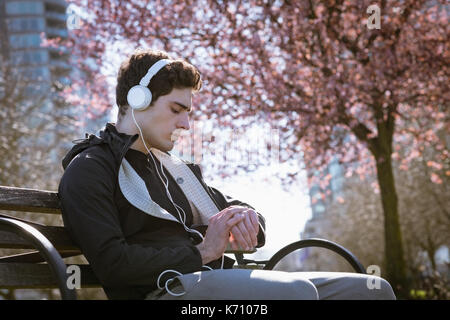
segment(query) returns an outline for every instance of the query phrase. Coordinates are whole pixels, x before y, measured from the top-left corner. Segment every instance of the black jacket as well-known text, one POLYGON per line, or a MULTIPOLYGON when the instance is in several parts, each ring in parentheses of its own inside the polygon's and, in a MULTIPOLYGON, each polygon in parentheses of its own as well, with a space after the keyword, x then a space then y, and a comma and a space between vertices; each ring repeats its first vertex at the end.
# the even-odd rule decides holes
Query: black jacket
MULTIPOLYGON (((155 217, 143 212, 130 204, 123 195, 118 184, 118 171, 124 156, 145 182, 151 198, 179 220, 176 210, 167 198, 164 187, 157 175, 153 162, 148 160, 146 154, 130 148, 137 138, 137 134, 132 136, 118 132, 113 124, 108 123, 98 136, 86 133, 86 139, 77 140, 75 145, 63 159, 62 164, 65 171, 61 179, 58 191, 64 224, 75 243, 79 246, 102 285, 109 299, 144 299, 147 293, 157 288, 156 281, 161 272, 170 268, 184 274, 201 270, 202 264, 200 253, 195 246, 198 242, 180 223, 155 217)), ((199 166, 186 162, 217 206, 221 210, 231 205, 251 206, 226 196, 205 184, 199 166)), ((164 170, 169 180, 169 190, 175 203, 183 208, 186 214, 186 225, 192 227, 192 212, 187 199, 169 172, 164 170)), ((265 225, 264 218, 259 214, 260 232, 258 236, 258 248, 265 244, 265 225)), ((226 256, 225 267, 230 268, 234 261, 226 256)), ((220 267, 220 260, 208 264, 214 268, 220 267)), ((160 162, 155 157, 158 167, 160 162)))

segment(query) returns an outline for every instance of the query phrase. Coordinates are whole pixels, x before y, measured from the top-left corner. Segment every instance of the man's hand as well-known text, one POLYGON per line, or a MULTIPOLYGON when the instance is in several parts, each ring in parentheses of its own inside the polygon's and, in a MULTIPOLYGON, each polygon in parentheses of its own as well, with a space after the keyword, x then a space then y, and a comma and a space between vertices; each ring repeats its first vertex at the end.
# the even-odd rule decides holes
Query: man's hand
POLYGON ((245 218, 243 219, 231 228, 231 232, 230 243, 233 250, 239 250, 239 247, 245 250, 249 250, 257 246, 257 237, 259 230, 259 223, 257 213, 253 210, 246 207, 238 206, 231 206, 232 207, 241 209, 241 214, 245 214, 245 218))
POLYGON ((228 207, 210 218, 204 239, 197 247, 202 257, 202 263, 206 264, 219 258, 222 256, 228 244, 231 229, 238 223, 244 220, 245 216, 242 212, 242 207, 228 207))

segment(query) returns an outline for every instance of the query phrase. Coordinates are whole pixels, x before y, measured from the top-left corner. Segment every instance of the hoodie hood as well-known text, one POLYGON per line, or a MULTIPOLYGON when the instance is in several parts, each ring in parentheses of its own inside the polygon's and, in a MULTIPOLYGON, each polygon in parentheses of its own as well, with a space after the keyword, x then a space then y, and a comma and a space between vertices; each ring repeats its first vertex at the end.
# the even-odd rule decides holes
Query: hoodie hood
POLYGON ((125 154, 129 148, 136 140, 139 136, 138 134, 130 135, 118 132, 114 124, 111 123, 107 123, 104 129, 99 131, 99 135, 85 133, 85 138, 71 141, 75 144, 62 160, 63 169, 65 170, 70 163, 78 154, 91 147, 102 144, 107 144, 113 153, 116 165, 120 165, 125 154))

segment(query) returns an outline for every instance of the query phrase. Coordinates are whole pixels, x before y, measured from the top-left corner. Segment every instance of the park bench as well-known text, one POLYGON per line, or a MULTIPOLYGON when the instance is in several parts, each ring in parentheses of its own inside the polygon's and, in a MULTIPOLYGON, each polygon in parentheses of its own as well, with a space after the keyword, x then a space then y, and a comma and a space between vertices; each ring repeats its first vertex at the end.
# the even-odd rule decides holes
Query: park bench
MULTIPOLYGON (((0 256, 0 289, 41 288, 59 288, 62 299, 69 299, 73 300, 77 298, 76 290, 67 285, 67 281, 70 275, 67 271, 70 264, 66 264, 63 259, 83 255, 80 250, 74 243, 63 226, 49 226, 15 217, 13 212, 32 212, 38 214, 61 214, 58 192, 4 186, 0 187, 0 249, 29 249, 33 251, 6 256, 0 256), (1 213, 6 210, 8 214, 1 213)), ((263 269, 272 270, 281 259, 293 251, 307 247, 319 247, 331 250, 343 257, 353 268, 357 273, 365 273, 365 269, 352 253, 340 245, 324 239, 307 239, 297 241, 288 245, 277 252, 268 261, 260 261, 245 259, 243 253, 235 253, 238 268, 254 265, 262 265, 263 269)), ((100 282, 88 264, 75 264, 81 269, 81 288, 101 287, 100 282)))

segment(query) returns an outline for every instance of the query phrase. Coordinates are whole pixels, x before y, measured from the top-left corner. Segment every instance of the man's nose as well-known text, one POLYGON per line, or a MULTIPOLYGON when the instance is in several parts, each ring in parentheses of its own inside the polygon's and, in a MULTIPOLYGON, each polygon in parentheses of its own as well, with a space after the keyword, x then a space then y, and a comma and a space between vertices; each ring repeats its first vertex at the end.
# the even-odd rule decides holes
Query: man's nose
POLYGON ((182 116, 179 120, 177 124, 177 128, 188 130, 190 129, 189 116, 187 112, 184 112, 182 116))

